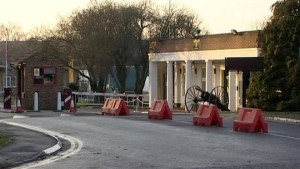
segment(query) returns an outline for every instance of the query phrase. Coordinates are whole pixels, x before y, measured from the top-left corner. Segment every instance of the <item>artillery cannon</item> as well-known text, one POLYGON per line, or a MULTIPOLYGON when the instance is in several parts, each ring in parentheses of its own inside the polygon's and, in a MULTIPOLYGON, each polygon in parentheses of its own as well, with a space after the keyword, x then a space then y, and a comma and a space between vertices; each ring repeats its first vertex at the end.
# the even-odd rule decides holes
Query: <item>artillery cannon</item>
POLYGON ((228 94, 226 90, 223 86, 218 86, 213 89, 212 90, 210 93, 201 89, 199 86, 195 85, 193 86, 192 86, 186 91, 185 100, 185 106, 187 111, 191 113, 192 113, 196 112, 201 102, 208 102, 208 103, 216 105, 217 107, 223 111, 229 111, 228 106, 229 101, 228 94))

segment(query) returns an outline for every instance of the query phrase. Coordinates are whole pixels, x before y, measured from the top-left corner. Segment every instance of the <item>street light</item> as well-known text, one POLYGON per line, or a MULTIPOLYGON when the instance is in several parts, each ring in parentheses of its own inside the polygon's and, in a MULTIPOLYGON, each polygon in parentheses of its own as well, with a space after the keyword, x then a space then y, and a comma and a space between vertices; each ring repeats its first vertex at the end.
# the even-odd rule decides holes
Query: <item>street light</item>
POLYGON ((237 30, 233 29, 231 29, 231 33, 234 35, 239 35, 239 32, 237 30))

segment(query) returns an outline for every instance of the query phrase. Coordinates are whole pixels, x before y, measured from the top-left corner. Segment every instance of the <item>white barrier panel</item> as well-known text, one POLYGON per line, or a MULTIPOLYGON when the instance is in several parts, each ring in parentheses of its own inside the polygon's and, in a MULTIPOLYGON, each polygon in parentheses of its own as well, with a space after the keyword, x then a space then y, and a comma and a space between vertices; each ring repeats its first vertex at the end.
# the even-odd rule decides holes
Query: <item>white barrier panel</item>
POLYGON ((90 105, 101 106, 103 105, 106 98, 122 98, 125 102, 128 107, 134 109, 142 108, 143 109, 144 107, 147 108, 149 107, 149 95, 147 94, 134 94, 108 93, 100 93, 82 92, 72 92, 75 96, 76 103, 84 103, 90 105))

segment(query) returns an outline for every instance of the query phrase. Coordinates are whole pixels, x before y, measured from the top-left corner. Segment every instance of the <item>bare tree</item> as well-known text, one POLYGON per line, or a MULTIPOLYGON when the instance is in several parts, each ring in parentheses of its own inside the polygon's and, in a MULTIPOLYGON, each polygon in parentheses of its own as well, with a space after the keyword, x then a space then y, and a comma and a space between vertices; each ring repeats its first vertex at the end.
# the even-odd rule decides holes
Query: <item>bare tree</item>
POLYGON ((74 12, 69 18, 62 19, 59 23, 54 36, 47 39, 49 45, 52 51, 57 52, 57 56, 60 56, 62 61, 69 62, 72 58, 75 62, 74 66, 68 65, 90 81, 91 90, 101 92, 105 91, 107 76, 110 72, 112 64, 112 50, 114 43, 111 37, 112 36, 110 30, 113 26, 110 22, 110 16, 109 12, 113 5, 114 4, 107 4, 103 5, 101 4, 98 6, 93 6, 83 10, 74 12), (83 74, 82 70, 86 70, 89 72, 89 76, 83 74))
POLYGON ((198 30, 200 30, 201 21, 197 18, 197 16, 193 14, 187 9, 183 8, 179 9, 172 7, 169 8, 171 9, 165 9, 162 14, 160 14, 155 23, 155 25, 152 29, 152 38, 160 38, 164 39, 173 38, 183 38, 190 37, 198 30))
POLYGON ((44 41, 46 45, 43 47, 48 50, 54 52, 55 56, 59 56, 66 63, 72 59, 76 62, 75 66, 68 65, 77 71, 83 76, 89 79, 92 90, 102 92, 106 90, 107 78, 109 74, 113 75, 120 92, 124 92, 126 88, 127 66, 135 66, 136 72, 135 93, 142 93, 145 81, 148 75, 148 58, 149 42, 152 37, 163 34, 163 37, 168 37, 168 31, 167 27, 169 24, 165 22, 167 17, 175 21, 172 25, 171 29, 172 33, 172 37, 188 37, 194 30, 198 28, 199 24, 196 17, 183 10, 174 10, 172 15, 160 15, 157 10, 153 9, 153 5, 148 1, 144 1, 138 4, 132 5, 121 5, 109 2, 100 3, 95 0, 91 2, 88 8, 80 11, 75 11, 70 17, 61 19, 53 35, 47 37, 44 41), (84 75, 80 70, 88 70, 89 76, 84 75))
POLYGON ((136 78, 135 85, 134 93, 141 93, 144 86, 145 81, 148 74, 148 57, 149 39, 145 39, 145 33, 147 34, 146 30, 152 25, 155 17, 156 17, 154 11, 149 2, 145 1, 139 4, 133 5, 127 5, 119 6, 117 10, 118 15, 115 26, 115 34, 116 44, 114 56, 114 62, 116 69, 116 81, 119 82, 118 85, 120 92, 124 92, 126 88, 126 80, 127 76, 126 71, 127 70, 126 66, 134 66, 136 71, 135 78, 136 78))
POLYGON ((16 24, 12 23, 8 23, 6 24, 1 24, 0 27, 0 40, 5 41, 12 41, 25 40, 26 38, 26 34, 22 31, 21 27, 16 24))

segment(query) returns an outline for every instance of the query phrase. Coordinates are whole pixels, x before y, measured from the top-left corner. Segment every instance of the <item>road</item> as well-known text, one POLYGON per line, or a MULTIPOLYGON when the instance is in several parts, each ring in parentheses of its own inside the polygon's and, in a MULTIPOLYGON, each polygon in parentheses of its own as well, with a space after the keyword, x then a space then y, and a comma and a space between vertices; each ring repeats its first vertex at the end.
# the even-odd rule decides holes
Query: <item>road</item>
POLYGON ((60 169, 64 168, 81 169, 141 169, 151 169, 155 168, 172 169, 221 168, 231 168, 236 169, 245 168, 257 168, 261 169, 270 168, 300 168, 300 124, 295 124, 269 121, 269 134, 236 132, 232 130, 232 123, 235 117, 231 115, 224 115, 224 127, 210 127, 196 126, 192 125, 192 116, 188 115, 173 115, 173 120, 148 120, 146 114, 137 114, 121 117, 103 116, 95 114, 83 114, 76 116, 52 116, 48 114, 44 117, 36 117, 9 119, 7 121, 34 126, 53 131, 79 139, 82 143, 81 151, 60 160, 36 167, 42 169, 60 169))

